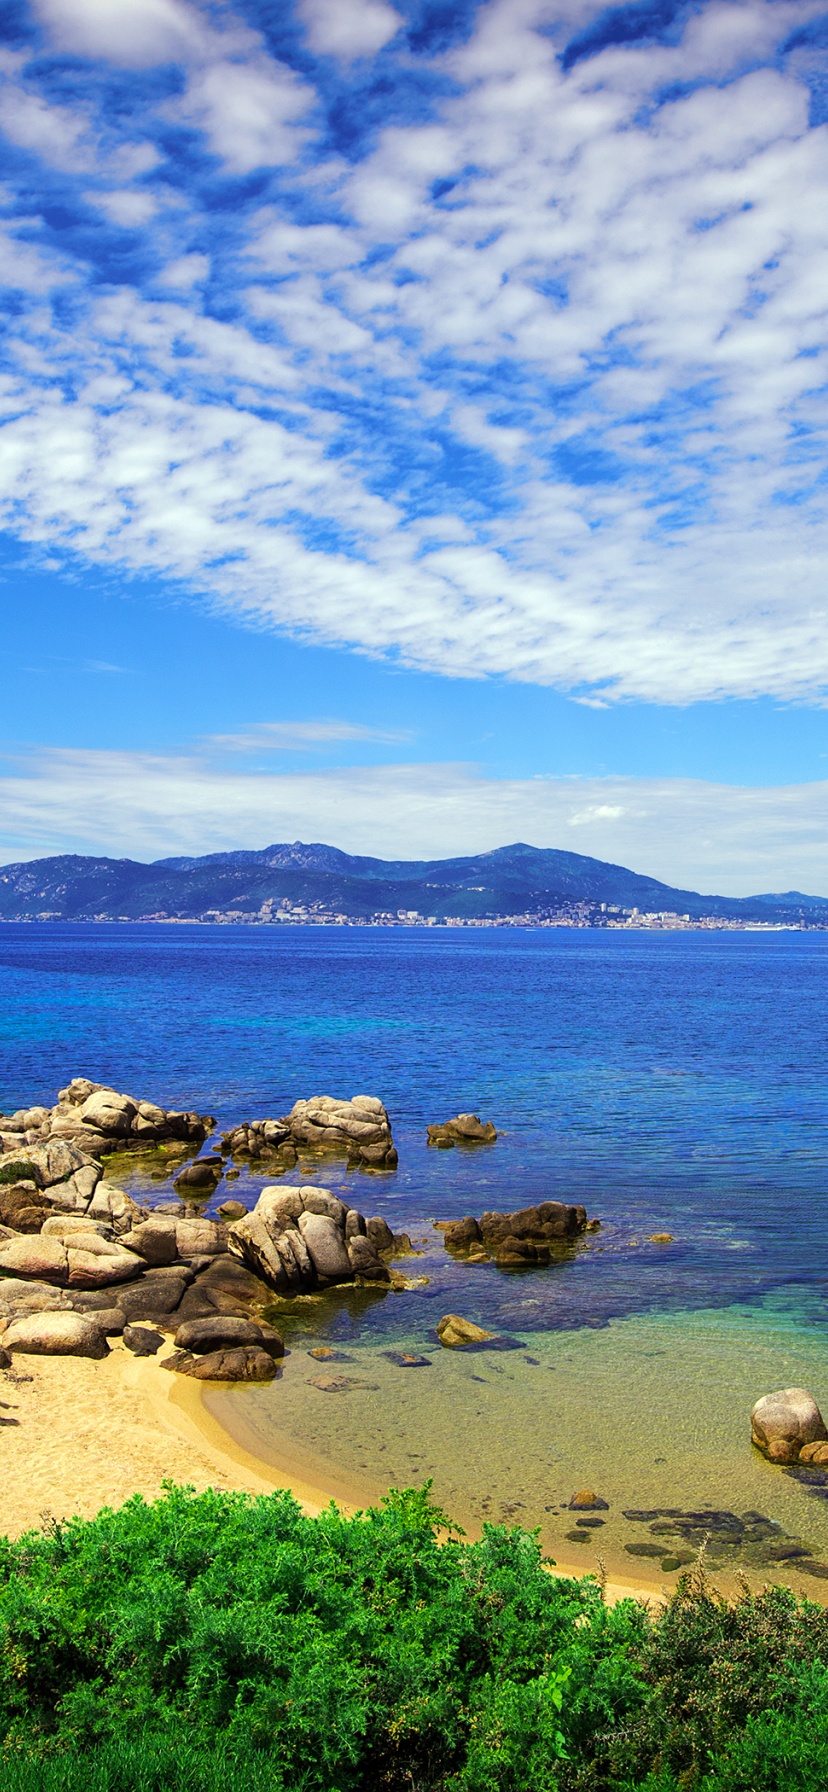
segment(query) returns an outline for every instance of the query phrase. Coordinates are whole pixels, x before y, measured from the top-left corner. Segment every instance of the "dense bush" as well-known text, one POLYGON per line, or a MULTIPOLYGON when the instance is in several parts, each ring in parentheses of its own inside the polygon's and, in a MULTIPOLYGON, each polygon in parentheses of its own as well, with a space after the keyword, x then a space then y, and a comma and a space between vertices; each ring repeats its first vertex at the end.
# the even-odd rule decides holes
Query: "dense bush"
POLYGON ((0 1749, 3 1792, 278 1792, 634 1792, 804 1792, 828 1781, 828 1613, 779 1589, 727 1606, 697 1575, 686 1577, 666 1614, 651 1616, 630 1600, 608 1611, 595 1582, 555 1578, 544 1565, 535 1539, 518 1529, 488 1527, 481 1542, 466 1544, 421 1491, 392 1492, 379 1508, 347 1521, 332 1509, 308 1520, 287 1493, 264 1497, 170 1489, 152 1506, 137 1497, 120 1510, 0 1543, 0 1749))

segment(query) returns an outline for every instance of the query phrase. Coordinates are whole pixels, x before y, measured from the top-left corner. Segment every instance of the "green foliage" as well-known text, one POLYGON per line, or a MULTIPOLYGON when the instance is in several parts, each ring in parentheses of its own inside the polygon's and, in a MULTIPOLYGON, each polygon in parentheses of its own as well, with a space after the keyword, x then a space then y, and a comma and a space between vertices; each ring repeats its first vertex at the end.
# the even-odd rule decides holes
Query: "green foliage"
POLYGON ((595 1583, 557 1578, 525 1531, 491 1526, 477 1543, 466 1543, 423 1489, 391 1492, 378 1508, 345 1520, 333 1506, 311 1521, 286 1492, 261 1497, 169 1487, 151 1506, 136 1496, 122 1508, 0 1543, 0 1783, 6 1792, 610 1792, 812 1792, 828 1783, 828 1613, 777 1588, 730 1605, 711 1592, 700 1575, 685 1577, 666 1613, 653 1615, 631 1600, 608 1610, 595 1583))
POLYGON ((30 1162, 23 1160, 15 1160, 0 1165, 0 1185, 13 1184, 19 1181, 37 1181, 36 1174, 33 1166, 30 1162))

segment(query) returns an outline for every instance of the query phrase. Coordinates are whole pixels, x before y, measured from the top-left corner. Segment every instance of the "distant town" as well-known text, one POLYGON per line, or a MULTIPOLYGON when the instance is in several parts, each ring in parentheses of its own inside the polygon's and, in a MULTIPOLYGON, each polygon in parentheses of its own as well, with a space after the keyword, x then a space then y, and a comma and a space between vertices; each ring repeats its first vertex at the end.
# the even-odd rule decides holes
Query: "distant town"
MULTIPOLYGON (((491 916, 453 917, 426 915, 415 909, 379 910, 367 916, 355 916, 327 909, 322 904, 304 905, 284 900, 278 903, 268 900, 257 911, 241 909, 210 909, 197 916, 181 917, 158 911, 134 917, 99 913, 90 918, 99 922, 238 924, 257 925, 279 923, 299 925, 355 927, 419 927, 478 928, 503 927, 554 928, 592 928, 663 931, 717 930, 736 931, 824 931, 828 924, 809 921, 749 921, 714 915, 694 917, 670 911, 646 912, 604 903, 579 902, 560 907, 491 916)), ((47 912, 36 916, 37 921, 60 918, 47 912)))

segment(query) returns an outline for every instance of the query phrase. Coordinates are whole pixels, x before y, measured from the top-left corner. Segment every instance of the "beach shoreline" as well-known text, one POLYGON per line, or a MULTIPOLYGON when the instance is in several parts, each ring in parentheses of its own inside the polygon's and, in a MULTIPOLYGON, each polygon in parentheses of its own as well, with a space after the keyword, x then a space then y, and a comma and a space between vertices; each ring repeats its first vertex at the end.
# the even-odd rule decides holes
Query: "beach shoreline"
MULTIPOLYGON (((348 1517, 387 1491, 379 1487, 366 1498, 366 1487, 334 1469, 320 1474, 318 1461, 274 1447, 266 1460, 249 1448, 241 1403, 238 1422, 231 1430, 209 1410, 210 1390, 202 1384, 163 1370, 162 1361, 173 1347, 170 1339, 156 1358, 137 1358, 115 1339, 103 1362, 74 1357, 16 1356, 13 1371, 0 1381, 3 1469, 0 1479, 0 1533, 15 1539, 27 1531, 79 1516, 90 1520, 103 1507, 118 1507, 137 1494, 150 1501, 163 1493, 163 1482, 263 1495, 282 1488, 291 1492, 308 1516, 316 1516, 332 1501, 348 1517)), ((608 1575, 604 1591, 609 1604, 627 1597, 661 1604, 671 1590, 654 1577, 608 1575)), ((558 1553, 555 1570, 564 1577, 585 1578, 584 1562, 563 1561, 558 1553)))

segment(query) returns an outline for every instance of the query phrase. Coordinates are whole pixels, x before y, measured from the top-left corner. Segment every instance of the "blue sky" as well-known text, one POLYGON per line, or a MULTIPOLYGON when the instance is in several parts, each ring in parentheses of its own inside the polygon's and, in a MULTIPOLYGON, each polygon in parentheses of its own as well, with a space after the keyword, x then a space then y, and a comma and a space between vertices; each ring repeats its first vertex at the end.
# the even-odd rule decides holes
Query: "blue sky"
POLYGON ((828 9, 804 0, 645 0, 607 9, 578 0, 304 0, 214 5, 181 0, 9 0, 0 51, 3 352, 0 505, 4 678, 0 858, 64 849, 154 854, 312 836, 373 853, 478 850, 519 836, 623 861, 686 884, 734 891, 795 885, 828 891, 825 312, 828 289, 828 9))

